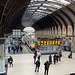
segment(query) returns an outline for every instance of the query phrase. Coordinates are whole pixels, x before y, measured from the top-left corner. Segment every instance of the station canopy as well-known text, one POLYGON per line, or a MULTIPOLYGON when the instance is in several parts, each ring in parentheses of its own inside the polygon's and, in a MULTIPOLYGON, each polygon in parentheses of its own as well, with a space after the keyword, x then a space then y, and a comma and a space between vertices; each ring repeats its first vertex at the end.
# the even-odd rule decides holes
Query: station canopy
POLYGON ((40 19, 48 15, 49 14, 51 14, 56 11, 66 6, 67 5, 71 4, 72 2, 73 4, 73 0, 31 0, 30 4, 29 4, 27 9, 24 14, 22 18, 22 25, 24 26, 28 26, 29 25, 30 26, 35 22, 40 19))

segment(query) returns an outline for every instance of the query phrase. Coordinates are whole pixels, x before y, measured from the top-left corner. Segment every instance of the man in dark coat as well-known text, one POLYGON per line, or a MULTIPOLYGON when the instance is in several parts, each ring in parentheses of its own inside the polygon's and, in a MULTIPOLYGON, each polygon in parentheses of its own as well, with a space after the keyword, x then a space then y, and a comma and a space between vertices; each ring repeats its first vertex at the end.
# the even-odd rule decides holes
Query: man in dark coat
POLYGON ((38 59, 35 64, 36 64, 35 73, 36 71, 37 70, 37 72, 39 72, 40 62, 38 59), (38 70, 36 69, 38 68, 38 70))
POLYGON ((10 53, 10 45, 8 48, 8 53, 10 53))
POLYGON ((13 46, 13 54, 15 54, 15 46, 13 46))
POLYGON ((58 59, 59 57, 57 53, 56 58, 57 63, 58 63, 58 59))
POLYGON ((16 48, 17 54, 19 49, 17 45, 16 48))
POLYGON ((20 46, 20 50, 22 53, 23 49, 22 46, 20 46))
POLYGON ((52 57, 53 56, 49 55, 49 63, 52 64, 52 57))
POLYGON ((56 64, 56 55, 53 56, 54 64, 56 64))
POLYGON ((47 61, 44 63, 45 67, 45 73, 44 73, 45 75, 47 71, 47 75, 48 75, 48 72, 50 63, 47 61))

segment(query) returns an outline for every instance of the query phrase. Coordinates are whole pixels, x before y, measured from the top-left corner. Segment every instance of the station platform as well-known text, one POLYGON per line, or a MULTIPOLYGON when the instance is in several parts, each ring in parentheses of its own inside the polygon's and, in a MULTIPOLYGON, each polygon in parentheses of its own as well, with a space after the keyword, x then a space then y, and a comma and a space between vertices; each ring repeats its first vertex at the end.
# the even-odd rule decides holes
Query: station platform
MULTIPOLYGON (((41 58, 40 62, 41 62, 40 68, 39 72, 35 72, 35 67, 33 57, 34 54, 30 53, 32 54, 25 54, 11 55, 13 57, 14 61, 14 67, 12 67, 8 66, 8 74, 6 75, 44 75, 44 62, 48 60, 49 55, 42 55, 41 58)), ((56 63, 54 66, 53 62, 50 66, 49 71, 49 75, 70 75, 70 73, 75 73, 75 54, 73 54, 73 58, 71 59, 68 58, 68 54, 70 53, 66 52, 63 52, 63 56, 60 62, 56 63)))

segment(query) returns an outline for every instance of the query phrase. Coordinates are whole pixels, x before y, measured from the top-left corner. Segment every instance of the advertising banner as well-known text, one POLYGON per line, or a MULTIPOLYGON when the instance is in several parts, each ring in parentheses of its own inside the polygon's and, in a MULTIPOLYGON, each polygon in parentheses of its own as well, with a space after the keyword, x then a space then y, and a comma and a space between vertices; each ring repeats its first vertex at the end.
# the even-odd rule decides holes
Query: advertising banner
POLYGON ((70 25, 68 25, 68 35, 72 35, 72 26, 70 25))
POLYGON ((62 28, 63 35, 66 35, 66 29, 64 25, 63 26, 63 30, 62 28))
POLYGON ((59 25, 58 30, 58 34, 61 35, 61 29, 59 25))

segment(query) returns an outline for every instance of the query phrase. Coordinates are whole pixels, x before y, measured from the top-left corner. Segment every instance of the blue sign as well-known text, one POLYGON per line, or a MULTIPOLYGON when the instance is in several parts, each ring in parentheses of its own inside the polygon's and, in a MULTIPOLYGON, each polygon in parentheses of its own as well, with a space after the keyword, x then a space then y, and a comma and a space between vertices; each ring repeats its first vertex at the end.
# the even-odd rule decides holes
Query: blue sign
POLYGON ((71 32, 71 29, 69 29, 69 32, 71 32))
POLYGON ((7 47, 6 45, 5 50, 9 48, 7 47))

